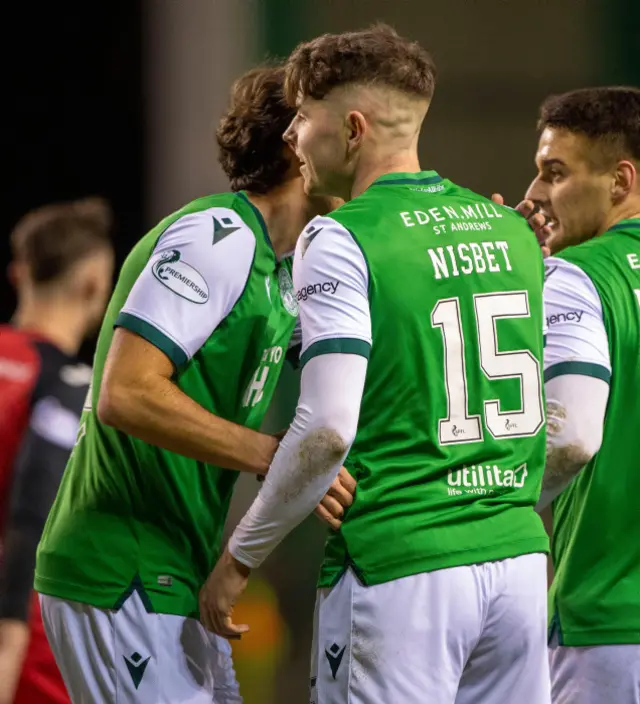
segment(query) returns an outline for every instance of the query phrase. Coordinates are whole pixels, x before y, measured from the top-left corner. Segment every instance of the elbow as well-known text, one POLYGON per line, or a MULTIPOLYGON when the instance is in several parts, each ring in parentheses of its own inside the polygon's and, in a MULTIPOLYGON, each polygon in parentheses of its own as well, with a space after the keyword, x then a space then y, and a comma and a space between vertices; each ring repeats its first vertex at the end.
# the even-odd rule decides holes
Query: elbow
POLYGON ((575 413, 568 415, 565 407, 556 401, 548 401, 547 406, 547 450, 546 473, 550 479, 555 478, 559 481, 569 481, 595 456, 601 445, 603 434, 603 428, 602 423, 589 422, 585 421, 578 423, 575 417, 575 413))
POLYGON ((313 425, 316 429, 311 435, 317 433, 322 435, 322 444, 328 448, 332 448, 338 455, 345 455, 349 450, 355 439, 358 426, 358 409, 355 409, 351 403, 333 405, 330 412, 315 414, 313 425))
POLYGON ((326 470, 342 460, 348 452, 350 445, 341 433, 330 427, 319 427, 310 433, 301 441, 298 452, 298 463, 304 474, 310 478, 324 474, 326 470))
POLYGON ((596 451, 585 443, 577 442, 553 446, 547 449, 546 474, 552 484, 562 485, 570 482, 593 457, 596 451))
POLYGON ((120 384, 115 383, 107 378, 102 381, 97 407, 97 416, 99 421, 105 425, 121 430, 125 430, 129 424, 130 408, 132 395, 132 388, 126 392, 120 384))

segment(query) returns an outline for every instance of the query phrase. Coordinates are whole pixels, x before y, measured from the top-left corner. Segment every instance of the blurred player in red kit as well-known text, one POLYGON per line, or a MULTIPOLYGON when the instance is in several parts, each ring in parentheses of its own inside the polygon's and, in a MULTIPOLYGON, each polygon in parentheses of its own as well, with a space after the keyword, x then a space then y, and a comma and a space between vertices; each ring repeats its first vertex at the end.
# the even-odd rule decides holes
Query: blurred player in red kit
POLYGON ((79 363, 76 356, 84 338, 99 326, 111 287, 114 259, 110 238, 111 214, 109 206, 99 198, 47 205, 29 213, 18 222, 11 236, 13 258, 8 274, 17 291, 18 305, 11 325, 0 325, 0 704, 54 704, 70 702, 44 632, 38 602, 32 589, 36 550, 43 527, 77 435, 79 419, 90 381, 90 368, 79 363))

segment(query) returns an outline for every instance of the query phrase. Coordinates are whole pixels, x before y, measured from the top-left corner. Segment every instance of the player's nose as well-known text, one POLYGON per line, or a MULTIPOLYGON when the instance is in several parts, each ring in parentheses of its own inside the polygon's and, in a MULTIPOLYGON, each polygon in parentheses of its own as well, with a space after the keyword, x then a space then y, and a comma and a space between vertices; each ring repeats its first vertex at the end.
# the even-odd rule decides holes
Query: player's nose
POLYGON ((532 200, 537 206, 543 207, 548 201, 548 195, 545 186, 539 178, 535 178, 531 183, 524 196, 525 200, 532 200))
POLYGON ((283 140, 293 148, 295 149, 296 143, 295 119, 290 124, 283 134, 283 140))

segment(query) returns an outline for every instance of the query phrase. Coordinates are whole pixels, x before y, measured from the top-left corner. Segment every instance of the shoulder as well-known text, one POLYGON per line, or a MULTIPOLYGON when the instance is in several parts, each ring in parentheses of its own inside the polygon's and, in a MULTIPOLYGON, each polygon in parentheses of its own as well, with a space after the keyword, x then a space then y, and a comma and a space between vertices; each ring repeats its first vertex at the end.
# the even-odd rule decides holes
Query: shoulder
POLYGON ((352 231, 343 223, 337 220, 332 212, 329 216, 316 217, 307 225, 298 240, 294 261, 294 270, 302 268, 311 268, 325 264, 331 264, 331 268, 358 264, 364 261, 364 255, 352 231))
POLYGON ((196 235, 213 238, 214 234, 218 240, 240 231, 248 234, 255 235, 256 223, 247 200, 237 193, 225 193, 205 196, 194 200, 166 216, 142 238, 154 248, 171 233, 188 232, 192 235, 196 235))
POLYGON ((555 256, 546 259, 544 264, 545 269, 544 295, 546 304, 559 303, 567 304, 581 301, 601 309, 599 296, 592 280, 585 270, 575 262, 555 256))

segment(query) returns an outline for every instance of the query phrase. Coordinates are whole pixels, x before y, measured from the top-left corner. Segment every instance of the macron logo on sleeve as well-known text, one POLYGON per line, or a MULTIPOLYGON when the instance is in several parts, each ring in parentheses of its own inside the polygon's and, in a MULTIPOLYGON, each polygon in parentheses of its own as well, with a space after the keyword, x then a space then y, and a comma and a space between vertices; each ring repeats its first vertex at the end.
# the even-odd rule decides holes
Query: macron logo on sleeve
POLYGON ((316 227, 312 225, 307 228, 305 232, 304 238, 302 242, 302 248, 301 255, 303 259, 310 245, 317 236, 322 230, 322 227, 316 227))
POLYGON ((214 245, 221 241, 229 235, 241 228, 237 226, 233 226, 233 220, 228 217, 222 217, 219 221, 216 217, 212 217, 214 226, 213 235, 213 240, 212 245, 214 245))

